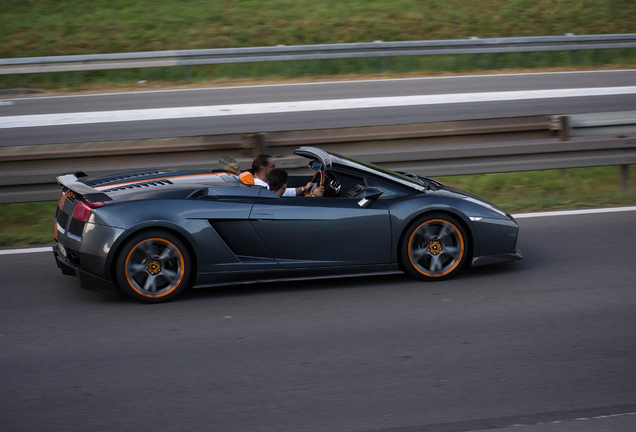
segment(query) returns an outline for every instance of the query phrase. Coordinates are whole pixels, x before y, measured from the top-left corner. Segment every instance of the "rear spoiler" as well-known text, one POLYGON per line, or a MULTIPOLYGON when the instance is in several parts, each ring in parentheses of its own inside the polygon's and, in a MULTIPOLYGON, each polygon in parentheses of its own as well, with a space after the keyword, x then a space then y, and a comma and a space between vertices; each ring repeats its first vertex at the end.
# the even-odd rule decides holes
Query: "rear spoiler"
POLYGON ((74 192, 83 196, 90 202, 104 202, 113 200, 108 195, 95 189, 90 187, 78 180, 78 176, 83 177, 87 175, 82 172, 77 172, 79 173, 61 175, 56 177, 58 184, 67 188, 74 192))

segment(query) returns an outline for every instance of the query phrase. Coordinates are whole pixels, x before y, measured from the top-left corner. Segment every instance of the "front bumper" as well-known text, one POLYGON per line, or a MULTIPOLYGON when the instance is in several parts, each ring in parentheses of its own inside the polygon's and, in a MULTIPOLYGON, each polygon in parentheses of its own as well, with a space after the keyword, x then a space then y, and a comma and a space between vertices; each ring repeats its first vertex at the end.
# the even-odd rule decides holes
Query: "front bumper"
POLYGON ((498 254, 499 255, 482 256, 473 258, 472 266, 476 266, 487 265, 520 260, 522 259, 521 251, 517 248, 514 253, 498 254))
POLYGON ((67 251, 66 257, 62 252, 60 247, 60 243, 56 243, 53 247, 53 253, 58 267, 64 275, 75 276, 79 278, 81 288, 92 291, 96 291, 111 295, 117 295, 117 291, 112 282, 83 270, 81 267, 70 262, 67 251))

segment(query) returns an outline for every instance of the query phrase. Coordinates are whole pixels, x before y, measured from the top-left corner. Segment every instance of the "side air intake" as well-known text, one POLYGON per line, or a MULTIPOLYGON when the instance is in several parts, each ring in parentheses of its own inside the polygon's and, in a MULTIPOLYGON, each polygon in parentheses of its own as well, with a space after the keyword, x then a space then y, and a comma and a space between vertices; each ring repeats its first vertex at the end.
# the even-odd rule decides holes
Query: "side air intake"
POLYGON ((208 196, 208 190, 207 188, 203 188, 195 191, 187 197, 189 198, 187 199, 199 199, 208 196))

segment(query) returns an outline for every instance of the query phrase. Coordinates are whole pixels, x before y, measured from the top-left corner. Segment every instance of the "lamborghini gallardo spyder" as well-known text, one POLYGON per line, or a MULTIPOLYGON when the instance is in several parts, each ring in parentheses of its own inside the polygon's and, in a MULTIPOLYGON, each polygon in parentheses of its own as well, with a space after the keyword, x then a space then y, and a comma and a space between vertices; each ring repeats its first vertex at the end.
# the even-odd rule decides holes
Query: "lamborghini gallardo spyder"
MULTIPOLYGON (((139 301, 153 303, 171 300, 185 289, 258 282, 406 272, 423 281, 443 280, 456 275, 465 264, 473 266, 522 259, 517 246, 518 225, 510 214, 477 196, 434 180, 409 173, 399 173, 312 147, 300 147, 294 154, 306 158, 317 186, 323 184, 325 191, 322 197, 280 197, 264 187, 241 183, 236 173, 218 170, 133 172, 83 180, 83 173, 60 175, 57 180, 63 189, 54 222, 55 258, 63 274, 77 276, 83 288, 113 294, 121 290, 139 301)), ((305 185, 312 176, 289 176, 288 187, 305 185)))

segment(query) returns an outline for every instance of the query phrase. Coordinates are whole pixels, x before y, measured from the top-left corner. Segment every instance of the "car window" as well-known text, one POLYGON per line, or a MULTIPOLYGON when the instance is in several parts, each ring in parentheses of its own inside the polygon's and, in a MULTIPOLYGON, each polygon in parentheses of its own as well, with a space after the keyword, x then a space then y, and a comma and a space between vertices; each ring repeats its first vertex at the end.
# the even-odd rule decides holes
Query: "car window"
POLYGON ((406 193, 398 187, 374 178, 372 177, 367 178, 368 185, 382 189, 384 192, 380 198, 387 198, 404 195, 406 193))

